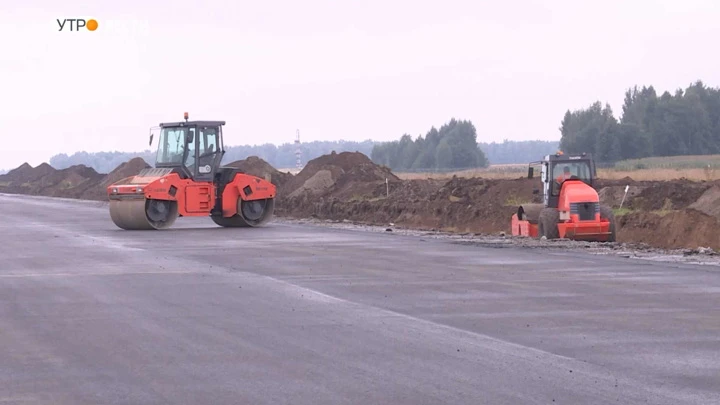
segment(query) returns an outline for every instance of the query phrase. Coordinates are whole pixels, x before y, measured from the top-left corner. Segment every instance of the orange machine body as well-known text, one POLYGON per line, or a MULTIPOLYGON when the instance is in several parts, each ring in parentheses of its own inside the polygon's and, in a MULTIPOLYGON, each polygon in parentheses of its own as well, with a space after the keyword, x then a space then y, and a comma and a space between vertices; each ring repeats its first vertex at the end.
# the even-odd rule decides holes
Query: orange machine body
MULTIPOLYGON (((110 200, 145 199, 176 201, 179 215, 184 217, 199 216, 208 216, 216 205, 217 186, 212 182, 197 181, 190 179, 183 179, 176 173, 155 175, 151 169, 148 174, 125 178, 106 188, 110 200)), ((276 195, 276 186, 269 181, 243 173, 236 173, 231 181, 225 185, 221 196, 223 217, 231 217, 238 213, 238 207, 237 203, 239 199, 246 201, 266 199, 273 199, 276 195)))
MULTIPOLYGON (((596 167, 591 154, 585 153, 567 156, 559 150, 558 153, 545 156, 542 160, 530 163, 528 170, 528 179, 533 178, 535 165, 540 165, 543 201, 521 205, 511 219, 511 232, 512 236, 539 237, 549 239, 557 238, 603 242, 614 242, 616 238, 615 218, 610 207, 601 205, 598 193, 594 187, 596 175, 596 167)), ((539 194, 540 190, 536 189, 532 194, 539 194)))
MULTIPOLYGON (((573 180, 568 180, 563 183, 559 198, 557 210, 559 215, 559 220, 557 224, 558 237, 576 240, 601 241, 608 241, 611 236, 611 225, 609 219, 601 218, 599 197, 595 189, 581 181, 573 180), (580 210, 585 209, 585 214, 581 220, 580 210), (586 214, 590 210, 591 214, 590 219, 586 214)), ((511 216, 511 232, 512 236, 539 237, 539 216, 543 204, 531 204, 525 206, 527 212, 523 212, 523 207, 516 213, 511 216)))
POLYGON ((515 236, 538 237, 538 225, 536 221, 531 222, 529 219, 521 220, 516 212, 515 214, 512 215, 511 222, 512 235, 515 236))
POLYGON ((558 224, 559 237, 580 240, 607 241, 610 236, 610 222, 606 219, 601 218, 600 211, 600 203, 599 196, 596 190, 583 182, 578 180, 568 180, 563 183, 559 198, 558 209, 560 216, 560 220, 558 224), (586 211, 591 210, 593 216, 581 219, 580 211, 582 208, 586 211))

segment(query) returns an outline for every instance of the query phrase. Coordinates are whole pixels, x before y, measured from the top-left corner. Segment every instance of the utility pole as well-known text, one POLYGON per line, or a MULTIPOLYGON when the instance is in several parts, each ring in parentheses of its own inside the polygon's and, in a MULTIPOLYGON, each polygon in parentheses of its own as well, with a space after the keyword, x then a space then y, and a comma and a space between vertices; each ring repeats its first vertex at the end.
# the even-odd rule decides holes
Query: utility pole
POLYGON ((302 167, 301 160, 301 153, 299 129, 297 130, 296 131, 296 135, 295 144, 296 148, 295 152, 296 158, 296 168, 300 171, 302 167))

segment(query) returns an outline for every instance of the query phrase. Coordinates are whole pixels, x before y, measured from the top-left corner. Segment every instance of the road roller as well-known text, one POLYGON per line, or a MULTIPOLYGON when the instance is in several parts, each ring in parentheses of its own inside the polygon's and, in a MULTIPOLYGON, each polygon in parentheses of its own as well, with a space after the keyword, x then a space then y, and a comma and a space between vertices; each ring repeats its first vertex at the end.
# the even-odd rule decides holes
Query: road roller
MULTIPOLYGON (((565 155, 561 150, 554 154, 544 156, 543 161, 531 162, 528 171, 528 178, 533 178, 534 166, 541 165, 541 181, 543 185, 543 203, 522 204, 511 218, 512 235, 556 239, 560 238, 599 242, 616 242, 616 220, 610 207, 600 204, 599 196, 595 188, 596 168, 592 155, 588 153, 573 155, 565 155)), ((534 189, 533 194, 539 194, 539 189, 534 189)))
POLYGON ((272 218, 277 188, 268 180, 247 174, 235 168, 220 166, 225 153, 223 141, 223 127, 226 121, 190 121, 186 111, 184 121, 164 123, 151 129, 149 143, 152 147, 154 135, 158 132, 156 157, 154 167, 145 169, 138 174, 113 183, 107 187, 110 216, 115 225, 124 230, 157 230, 170 228, 178 217, 209 217, 216 224, 222 227, 256 227, 264 225, 272 218))

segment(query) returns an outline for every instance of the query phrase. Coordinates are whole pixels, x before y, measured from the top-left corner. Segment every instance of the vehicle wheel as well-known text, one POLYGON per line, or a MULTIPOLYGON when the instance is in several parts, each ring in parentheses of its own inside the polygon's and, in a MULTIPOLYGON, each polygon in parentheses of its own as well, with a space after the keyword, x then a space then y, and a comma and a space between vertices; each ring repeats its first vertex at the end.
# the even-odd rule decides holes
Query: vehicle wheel
POLYGON ((558 239, 559 237, 558 222, 559 224, 559 213, 557 209, 551 208, 544 208, 541 212, 539 217, 538 224, 538 233, 540 237, 545 236, 547 240, 554 239, 558 239))
POLYGON ((610 224, 610 228, 609 229, 610 233, 609 242, 616 242, 616 220, 613 212, 611 208, 602 204, 600 207, 600 215, 601 219, 605 219, 609 220, 610 224))

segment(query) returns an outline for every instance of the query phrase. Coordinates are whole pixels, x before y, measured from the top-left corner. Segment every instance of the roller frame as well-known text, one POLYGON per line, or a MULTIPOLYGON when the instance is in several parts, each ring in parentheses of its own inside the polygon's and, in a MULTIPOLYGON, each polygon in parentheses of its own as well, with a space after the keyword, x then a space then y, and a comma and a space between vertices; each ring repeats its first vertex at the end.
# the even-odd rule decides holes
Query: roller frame
MULTIPOLYGON (((597 209, 602 210, 598 193, 593 186, 596 173, 595 164, 591 154, 583 153, 579 155, 567 156, 559 152, 554 155, 546 155, 543 161, 532 162, 528 170, 528 178, 532 178, 534 172, 532 164, 542 164, 542 181, 544 188, 544 202, 540 204, 523 204, 511 218, 511 235, 516 236, 557 238, 600 242, 615 241, 615 229, 614 216, 607 218, 597 212, 590 217, 580 218, 578 204, 594 204, 597 209), (591 175, 585 181, 576 177, 571 177, 560 184, 547 174, 553 172, 553 167, 574 161, 586 163, 591 175), (550 184, 557 184, 561 185, 559 193, 551 193, 550 184)), ((536 189, 534 195, 540 192, 536 189)))
POLYGON ((126 178, 107 187, 111 217, 114 223, 121 229, 134 230, 166 229, 173 225, 177 217, 210 217, 217 224, 224 227, 255 227, 264 225, 272 218, 276 194, 276 186, 264 179, 243 173, 234 173, 230 181, 222 187, 222 194, 220 204, 218 204, 216 195, 218 184, 211 182, 195 181, 191 179, 182 179, 178 174, 160 169, 146 169, 145 174, 126 178), (167 200, 173 202, 172 217, 166 224, 153 224, 146 214, 147 200, 167 200), (243 217, 242 212, 243 205, 255 200, 266 200, 265 205, 269 204, 269 208, 259 220, 253 221, 243 217), (162 173, 162 175, 151 175, 154 173, 162 173))

